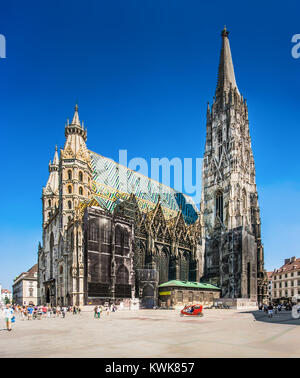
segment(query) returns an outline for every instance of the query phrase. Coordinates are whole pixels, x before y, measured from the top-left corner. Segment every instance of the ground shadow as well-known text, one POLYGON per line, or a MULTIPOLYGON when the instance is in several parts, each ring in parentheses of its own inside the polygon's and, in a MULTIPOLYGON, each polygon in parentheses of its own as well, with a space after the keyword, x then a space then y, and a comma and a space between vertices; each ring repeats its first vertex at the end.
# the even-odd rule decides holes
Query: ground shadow
POLYGON ((267 313, 263 311, 255 310, 257 311, 242 311, 239 313, 248 313, 253 315, 255 321, 270 323, 288 324, 295 325, 300 325, 300 319, 294 319, 292 316, 292 311, 287 311, 283 310, 277 313, 278 314, 273 314, 272 318, 269 318, 267 313))

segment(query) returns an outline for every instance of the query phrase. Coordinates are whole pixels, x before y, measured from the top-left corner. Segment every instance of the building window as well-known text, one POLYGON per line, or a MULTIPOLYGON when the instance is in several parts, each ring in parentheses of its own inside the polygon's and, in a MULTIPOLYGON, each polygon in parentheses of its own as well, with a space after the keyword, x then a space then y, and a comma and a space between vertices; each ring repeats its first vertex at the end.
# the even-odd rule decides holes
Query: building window
POLYGON ((124 230, 124 247, 127 248, 129 247, 129 235, 127 230, 124 230))
POLYGON ((285 278, 289 277, 287 276, 289 275, 285 274, 285 278))
POLYGON ((98 242, 99 236, 98 232, 98 228, 96 224, 93 221, 90 225, 89 232, 89 240, 98 242))
POLYGON ((79 181, 82 182, 83 180, 83 174, 80 170, 79 175, 79 181))
POLYGON ((71 209, 72 209, 72 202, 70 201, 68 201, 68 208, 71 209))
POLYGON ((183 302, 183 292, 182 291, 178 291, 177 294, 177 301, 179 302, 183 302))
POLYGON ((51 200, 48 200, 48 206, 51 207, 51 200))
POLYGON ((294 272, 291 272, 291 277, 294 277, 294 272))
POLYGON ((68 170, 68 180, 71 180, 72 178, 72 171, 70 170, 68 170))
POLYGON ((223 194, 220 192, 218 192, 216 196, 216 215, 223 223, 223 194))
POLYGON ((71 194, 72 192, 72 187, 70 184, 68 187, 68 193, 71 194))
POLYGON ((83 188, 81 187, 79 187, 79 195, 83 195, 83 188))

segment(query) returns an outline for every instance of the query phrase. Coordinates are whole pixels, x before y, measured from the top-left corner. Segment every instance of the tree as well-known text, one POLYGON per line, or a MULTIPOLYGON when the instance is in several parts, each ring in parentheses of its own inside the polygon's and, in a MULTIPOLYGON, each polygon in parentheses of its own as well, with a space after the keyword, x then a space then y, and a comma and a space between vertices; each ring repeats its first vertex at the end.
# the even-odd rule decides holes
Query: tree
POLYGON ((10 304, 10 299, 7 297, 5 297, 4 300, 5 305, 8 304, 10 304))

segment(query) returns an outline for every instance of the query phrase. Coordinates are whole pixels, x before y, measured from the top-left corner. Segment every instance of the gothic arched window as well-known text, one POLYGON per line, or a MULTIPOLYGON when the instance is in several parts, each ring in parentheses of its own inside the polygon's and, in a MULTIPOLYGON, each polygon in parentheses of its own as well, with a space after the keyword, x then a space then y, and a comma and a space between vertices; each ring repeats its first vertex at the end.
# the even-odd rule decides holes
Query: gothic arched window
POLYGON ((72 187, 70 184, 68 187, 68 193, 71 194, 72 192, 72 187))
POLYGON ((49 198, 48 202, 48 206, 51 207, 51 200, 49 198))
POLYGON ((53 265, 54 255, 53 257, 54 251, 53 252, 54 247, 54 238, 53 231, 50 236, 50 278, 53 278, 53 265))
POLYGON ((116 246, 121 246, 122 244, 122 231, 121 227, 117 225, 115 231, 115 242, 116 246))
POLYGON ((247 195, 245 189, 243 189, 242 194, 242 200, 243 212, 246 213, 247 207, 247 195))
POLYGON ((186 253, 182 253, 180 259, 180 280, 185 281, 189 280, 188 279, 188 258, 186 253))
POLYGON ((83 174, 80 170, 79 172, 79 181, 82 182, 83 180, 83 174))
POLYGON ((218 141, 218 147, 219 159, 221 158, 222 152, 222 145, 223 139, 222 134, 222 130, 219 130, 217 135, 218 141))
POLYGON ((70 170, 68 170, 68 180, 71 180, 72 178, 72 171, 70 170))
POLYGON ((169 269, 169 259, 168 254, 166 250, 163 250, 160 255, 159 258, 159 283, 161 284, 168 281, 169 269))
POLYGON ((116 283, 119 284, 128 284, 129 280, 129 274, 128 269, 124 266, 126 265, 121 265, 118 269, 116 275, 116 283))
POLYGON ((72 202, 70 201, 68 201, 68 208, 71 209, 72 209, 72 202))
POLYGON ((216 217, 218 217, 223 223, 223 196, 222 192, 217 192, 216 196, 215 207, 216 213, 216 217))
POLYGON ((97 242, 99 237, 98 230, 98 228, 95 222, 91 222, 89 228, 89 240, 94 241, 96 241, 97 242))
POLYGON ((81 187, 79 187, 79 195, 83 195, 83 188, 81 187))
POLYGON ((125 228, 124 232, 124 236, 123 234, 124 240, 124 247, 127 248, 129 247, 129 234, 127 230, 125 228))

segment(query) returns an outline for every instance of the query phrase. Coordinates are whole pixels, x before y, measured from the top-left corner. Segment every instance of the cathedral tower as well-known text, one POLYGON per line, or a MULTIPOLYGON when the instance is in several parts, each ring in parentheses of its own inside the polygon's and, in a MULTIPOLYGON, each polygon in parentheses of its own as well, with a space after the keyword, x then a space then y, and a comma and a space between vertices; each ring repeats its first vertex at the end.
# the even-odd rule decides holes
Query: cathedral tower
POLYGON ((74 216, 77 207, 81 201, 90 197, 91 193, 92 174, 90 156, 86 147, 87 131, 81 123, 80 123, 78 111, 78 106, 76 105, 72 122, 66 124, 65 131, 65 136, 66 138, 64 147, 61 151, 60 166, 59 172, 60 174, 60 188, 59 192, 60 200, 60 226, 62 230, 74 216))
POLYGON ((255 180, 255 168, 249 131, 248 113, 246 101, 240 93, 236 83, 228 36, 228 32, 225 27, 222 33, 222 45, 219 65, 217 86, 212 107, 207 107, 206 141, 202 177, 202 191, 201 210, 206 232, 205 243, 205 253, 204 280, 217 284, 222 288, 222 296, 226 298, 249 298, 254 301, 264 299, 264 261, 260 230, 260 217, 257 190, 255 180))

